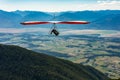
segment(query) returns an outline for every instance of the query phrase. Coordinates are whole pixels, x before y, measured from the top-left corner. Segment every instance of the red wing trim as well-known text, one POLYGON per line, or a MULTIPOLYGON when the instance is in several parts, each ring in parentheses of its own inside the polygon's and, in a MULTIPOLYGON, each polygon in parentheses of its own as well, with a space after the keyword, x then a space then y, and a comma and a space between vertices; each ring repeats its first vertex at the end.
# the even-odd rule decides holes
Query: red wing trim
POLYGON ((65 21, 61 22, 56 23, 58 24, 89 24, 90 22, 77 21, 65 21))
POLYGON ((19 24, 25 25, 29 25, 42 24, 49 24, 51 22, 43 22, 37 21, 39 22, 23 22, 19 24))

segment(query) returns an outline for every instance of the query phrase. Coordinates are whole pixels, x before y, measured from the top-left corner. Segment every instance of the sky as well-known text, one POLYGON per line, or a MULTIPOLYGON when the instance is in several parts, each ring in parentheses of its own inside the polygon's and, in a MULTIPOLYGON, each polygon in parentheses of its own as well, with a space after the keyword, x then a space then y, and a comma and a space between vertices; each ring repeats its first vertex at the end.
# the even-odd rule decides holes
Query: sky
POLYGON ((120 10, 120 0, 0 0, 0 9, 2 10, 9 11, 22 10, 22 11, 26 10, 39 11, 50 12, 54 12, 69 11, 76 11, 91 10, 120 10))

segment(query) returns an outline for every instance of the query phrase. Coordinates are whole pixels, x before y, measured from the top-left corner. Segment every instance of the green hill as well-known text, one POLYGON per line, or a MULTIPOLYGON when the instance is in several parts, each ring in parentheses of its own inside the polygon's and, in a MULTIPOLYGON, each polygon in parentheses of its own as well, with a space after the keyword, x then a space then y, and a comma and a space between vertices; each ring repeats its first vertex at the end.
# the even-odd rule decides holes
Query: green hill
POLYGON ((91 67, 87 66, 79 65, 80 64, 75 64, 69 61, 60 59, 54 57, 39 53, 34 52, 30 50, 25 49, 17 46, 3 45, 0 44, 0 80, 108 80, 108 78, 103 74, 97 70, 91 67))

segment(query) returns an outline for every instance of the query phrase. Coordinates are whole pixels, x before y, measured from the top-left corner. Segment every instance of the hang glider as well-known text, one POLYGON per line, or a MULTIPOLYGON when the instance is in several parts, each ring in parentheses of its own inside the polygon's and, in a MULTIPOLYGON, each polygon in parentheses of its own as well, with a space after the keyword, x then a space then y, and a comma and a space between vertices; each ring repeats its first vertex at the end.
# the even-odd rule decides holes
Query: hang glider
POLYGON ((19 24, 26 25, 32 25, 45 24, 53 24, 53 28, 50 32, 50 34, 53 34, 57 36, 59 35, 59 31, 55 28, 57 27, 56 24, 89 24, 91 22, 83 21, 26 21, 28 22, 23 22, 19 24))
POLYGON ((84 21, 26 21, 28 22, 23 22, 20 24, 25 25, 31 25, 44 24, 88 24, 90 22, 84 21))

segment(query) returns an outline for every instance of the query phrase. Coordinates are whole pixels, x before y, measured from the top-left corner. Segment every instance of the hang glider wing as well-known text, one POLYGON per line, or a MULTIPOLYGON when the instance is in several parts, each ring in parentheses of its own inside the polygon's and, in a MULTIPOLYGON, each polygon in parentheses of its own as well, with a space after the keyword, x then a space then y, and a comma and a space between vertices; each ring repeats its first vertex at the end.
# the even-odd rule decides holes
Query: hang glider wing
POLYGON ((87 24, 91 22, 83 21, 29 21, 27 22, 23 22, 20 24, 25 25, 30 25, 43 24, 87 24))
POLYGON ((60 21, 62 22, 58 22, 58 24, 88 24, 90 22, 84 21, 60 21))
POLYGON ((27 22, 23 22, 19 24, 26 25, 30 25, 43 24, 49 24, 51 22, 43 21, 29 21, 27 22))

